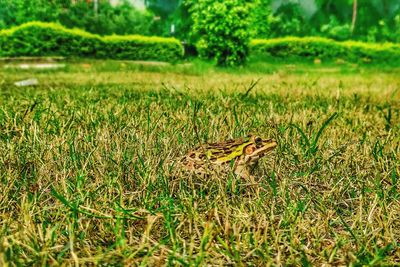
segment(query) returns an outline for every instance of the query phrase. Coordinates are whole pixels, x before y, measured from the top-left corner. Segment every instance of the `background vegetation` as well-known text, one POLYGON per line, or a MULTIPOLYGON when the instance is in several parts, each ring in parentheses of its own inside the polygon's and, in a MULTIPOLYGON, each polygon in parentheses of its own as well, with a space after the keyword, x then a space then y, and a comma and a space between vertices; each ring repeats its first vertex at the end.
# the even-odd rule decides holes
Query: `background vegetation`
POLYGON ((180 42, 174 38, 141 36, 137 35, 113 36, 99 36, 77 29, 68 29, 58 24, 38 22, 31 22, 6 30, 0 31, 0 56, 5 57, 32 56, 52 56, 79 57, 102 58, 132 60, 149 60, 168 61, 173 62, 181 59, 183 55, 183 48, 180 42))
POLYGON ((249 52, 250 35, 248 30, 249 26, 249 4, 242 0, 228 0, 224 1, 204 0, 199 0, 197 4, 193 8, 193 34, 199 36, 197 47, 199 54, 206 58, 216 58, 218 65, 231 66, 237 64, 242 64, 245 60, 249 52))
POLYGON ((34 0, 30 1, 20 0, 2 0, 0 7, 0 28, 9 28, 12 26, 17 26, 27 22, 35 21, 52 22, 58 22, 67 27, 72 28, 79 28, 95 34, 105 35, 118 34, 123 34, 160 35, 157 31, 152 32, 153 20, 153 16, 151 12, 135 10, 127 1, 121 1, 121 5, 112 6, 109 1, 103 0, 99 2, 99 8, 96 14, 93 1, 80 0, 76 1, 64 0, 56 0, 52 1, 44 0, 34 0))
POLYGON ((332 38, 338 40, 358 40, 370 42, 383 42, 388 41, 395 42, 399 42, 400 16, 400 3, 396 0, 315 0, 290 1, 276 0, 259 0, 257 7, 253 10, 256 17, 254 24, 256 37, 270 38, 271 37, 280 37, 289 35, 294 36, 318 36, 332 38))
MULTIPOLYGON (((175 36, 185 43, 187 55, 199 54, 204 58, 215 60, 218 65, 227 66, 244 64, 249 51, 250 39, 268 39, 288 36, 307 37, 313 36, 330 38, 338 41, 353 40, 368 42, 398 42, 400 34, 400 2, 393 0, 374 0, 368 1, 346 0, 333 1, 329 0, 305 0, 301 1, 261 0, 244 1, 240 0, 218 1, 197 0, 193 1, 183 0, 162 1, 158 0, 147 1, 147 9, 143 11, 135 10, 128 0, 121 0, 119 4, 111 5, 109 0, 79 0, 75 1, 65 0, 46 1, 42 0, 27 1, 21 0, 8 0, 0 6, 0 28, 7 28, 31 21, 57 22, 67 27, 83 29, 93 34, 106 35, 116 34, 121 35, 138 34, 142 35, 175 36)), ((354 56, 370 59, 378 56, 365 56, 365 50, 357 45, 347 51, 348 45, 337 45, 319 46, 326 41, 311 44, 313 51, 309 56, 324 54, 314 50, 323 50, 330 46, 336 51, 344 47, 346 51, 337 53, 341 55, 355 52, 354 56)), ((291 46, 300 45, 293 50, 284 43, 280 47, 288 48, 287 54, 303 49, 302 44, 310 43, 311 38, 301 42, 291 42, 291 46)), ((392 55, 385 52, 384 60, 392 55)), ((136 56, 137 59, 145 59, 149 57, 136 56)))
MULTIPOLYGON (((253 0, 245 2, 251 3, 253 7, 250 16, 253 22, 251 34, 253 38, 272 38, 288 36, 319 36, 331 38, 338 40, 358 40, 370 42, 398 42, 400 38, 400 3, 396 0, 311 0, 294 1, 274 0, 253 0)), ((67 0, 34 0, 30 1, 20 0, 3 0, 0 6, 0 28, 7 28, 31 21, 58 22, 67 27, 77 27, 93 33, 104 35, 117 34, 135 34, 165 36, 171 34, 183 40, 191 40, 190 34, 190 28, 192 24, 191 7, 202 1, 176 0, 163 1, 159 0, 148 0, 149 7, 147 11, 139 11, 132 8, 128 1, 121 0, 119 5, 113 6, 106 0, 99 0, 99 8, 95 14, 94 1, 80 0, 73 1, 67 0), (177 26, 175 32, 171 33, 170 24, 177 26)))
POLYGON ((391 43, 381 44, 375 44, 352 41, 339 42, 324 38, 318 37, 284 37, 286 38, 268 39, 256 39, 251 42, 252 55, 264 55, 285 60, 291 60, 296 59, 303 61, 311 58, 315 60, 315 63, 319 63, 321 60, 335 62, 339 64, 344 63, 342 61, 363 63, 398 64, 400 61, 400 45, 391 43))

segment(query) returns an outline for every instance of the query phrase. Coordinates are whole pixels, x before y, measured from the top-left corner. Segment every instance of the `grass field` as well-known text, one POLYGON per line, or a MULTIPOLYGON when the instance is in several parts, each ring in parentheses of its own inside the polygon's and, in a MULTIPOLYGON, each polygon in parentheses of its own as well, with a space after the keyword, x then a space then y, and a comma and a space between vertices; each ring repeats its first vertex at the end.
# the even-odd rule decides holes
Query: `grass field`
POLYGON ((207 67, 134 65, 128 62, 107 62, 72 63, 63 71, 32 71, 0 70, 0 265, 85 265, 89 264, 158 266, 250 265, 391 265, 400 262, 400 79, 397 70, 348 66, 275 65, 225 71, 207 67), (217 141, 244 136, 251 133, 275 138, 280 145, 273 153, 260 160, 256 184, 250 184, 232 175, 203 179, 179 171, 175 162, 191 148, 202 142, 217 141), (39 86, 18 88, 12 82, 34 77, 39 80, 39 86))

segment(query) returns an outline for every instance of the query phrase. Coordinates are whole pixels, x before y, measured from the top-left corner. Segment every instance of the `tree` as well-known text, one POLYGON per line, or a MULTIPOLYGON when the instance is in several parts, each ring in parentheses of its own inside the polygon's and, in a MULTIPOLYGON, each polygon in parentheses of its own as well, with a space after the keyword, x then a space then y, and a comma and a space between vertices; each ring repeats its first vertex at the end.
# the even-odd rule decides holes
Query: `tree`
POLYGON ((81 0, 73 2, 70 0, 32 0, 28 1, 24 0, 0 0, 5 2, 0 4, 0 28, 7 28, 27 22, 32 21, 58 22, 70 28, 76 27, 95 33, 103 35, 116 34, 135 34, 150 35, 153 22, 153 16, 150 12, 137 10, 132 6, 128 0, 121 1, 119 5, 112 6, 108 0, 81 0), (98 3, 97 9, 94 9, 98 3))
POLYGON ((249 41, 250 37, 249 28, 250 7, 245 0, 199 0, 194 6, 193 13, 193 34, 199 36, 199 40, 197 44, 197 48, 200 55, 207 58, 216 58, 218 66, 229 66, 240 65, 244 63, 249 51, 249 41))
POLYGON ((48 22, 56 20, 61 11, 61 0, 49 2, 48 0, 36 0, 32 1, 20 0, 8 0, 4 1, 0 0, 0 27, 7 28, 14 25, 18 25, 27 22, 35 20, 39 20, 48 22))

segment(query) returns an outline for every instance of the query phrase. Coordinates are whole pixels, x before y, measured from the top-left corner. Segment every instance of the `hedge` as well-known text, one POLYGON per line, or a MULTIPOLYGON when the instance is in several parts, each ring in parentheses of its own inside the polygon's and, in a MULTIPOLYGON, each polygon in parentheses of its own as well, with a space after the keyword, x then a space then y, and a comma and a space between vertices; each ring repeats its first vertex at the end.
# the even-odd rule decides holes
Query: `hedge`
MULTIPOLYGON (((9 29, 0 31, 0 57, 43 56, 82 57, 109 59, 144 60, 173 61, 181 59, 183 55, 183 47, 177 39, 172 38, 150 37, 136 35, 124 36, 109 36, 103 37, 77 29, 68 29, 56 23, 31 22, 9 29)), ((365 61, 369 62, 400 63, 400 45, 391 43, 375 44, 351 41, 340 42, 325 38, 315 37, 284 37, 286 38, 252 40, 250 47, 252 55, 263 55, 271 57, 288 59, 293 58, 308 58, 326 60, 335 60, 339 59, 351 62, 365 61)))
POLYGON ((171 38, 151 37, 135 35, 125 36, 109 36, 103 37, 80 30, 76 29, 68 29, 58 24, 53 23, 31 22, 6 30, 0 31, 0 57, 41 56, 87 57, 93 58, 112 59, 141 60, 176 61, 183 57, 183 48, 181 44, 177 39, 171 38))
POLYGON ((286 38, 268 39, 262 39, 252 40, 251 45, 251 53, 258 55, 260 54, 278 58, 317 58, 323 60, 335 60, 339 59, 351 62, 358 62, 362 61, 367 62, 400 62, 400 45, 391 43, 380 44, 376 44, 351 41, 340 42, 325 38, 315 37, 284 37, 286 38))

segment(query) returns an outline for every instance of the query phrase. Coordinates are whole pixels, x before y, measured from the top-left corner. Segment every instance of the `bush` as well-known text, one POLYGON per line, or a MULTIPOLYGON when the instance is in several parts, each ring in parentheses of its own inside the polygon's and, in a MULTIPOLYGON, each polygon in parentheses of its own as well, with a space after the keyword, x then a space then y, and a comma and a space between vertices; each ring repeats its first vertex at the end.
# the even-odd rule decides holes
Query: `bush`
POLYGON ((104 39, 106 48, 103 50, 108 52, 104 57, 113 53, 115 59, 122 59, 141 60, 154 59, 164 61, 173 61, 177 60, 183 56, 183 48, 178 40, 173 38, 155 37, 147 37, 136 35, 130 36, 110 36, 102 38, 104 39))
POLYGON ((240 65, 244 62, 248 53, 248 48, 250 36, 249 29, 249 6, 245 1, 239 0, 199 0, 193 10, 193 35, 198 36, 200 38, 197 44, 198 51, 201 56, 207 58, 216 58, 218 65, 225 66, 240 65))
POLYGON ((316 58, 328 60, 335 60, 340 59, 352 62, 366 61, 369 62, 396 62, 400 61, 400 45, 388 43, 382 44, 374 44, 352 41, 340 42, 329 39, 317 37, 287 37, 267 40, 265 39, 252 40, 251 45, 251 52, 254 54, 261 54, 274 57, 283 58, 316 58))
POLYGON ((179 41, 173 38, 149 37, 136 35, 126 36, 112 36, 102 37, 76 29, 68 29, 58 24, 37 22, 32 22, 7 30, 0 31, 0 57, 7 57, 30 56, 54 56, 77 57, 107 58, 112 59, 143 60, 151 60, 174 61, 180 59, 183 55, 183 48, 179 41))

